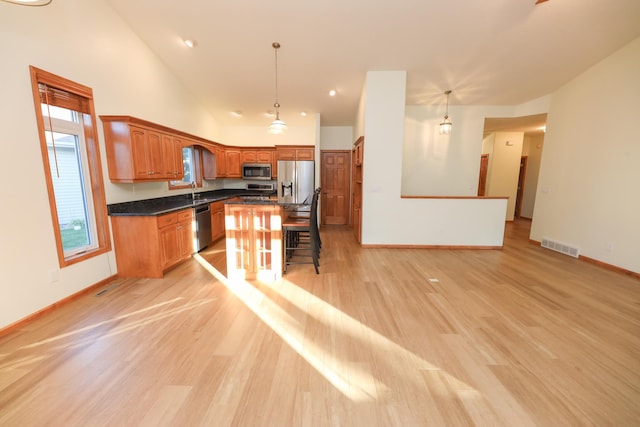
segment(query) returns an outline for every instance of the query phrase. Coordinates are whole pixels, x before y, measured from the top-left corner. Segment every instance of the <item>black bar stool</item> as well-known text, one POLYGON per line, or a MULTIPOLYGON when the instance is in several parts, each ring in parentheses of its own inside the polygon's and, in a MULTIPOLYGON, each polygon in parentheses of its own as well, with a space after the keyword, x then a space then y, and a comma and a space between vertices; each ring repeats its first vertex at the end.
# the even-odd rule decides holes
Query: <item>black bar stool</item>
POLYGON ((319 274, 319 259, 320 245, 319 232, 317 220, 317 207, 318 203, 319 189, 314 192, 308 218, 301 216, 293 216, 286 218, 282 225, 284 246, 284 272, 286 273, 288 265, 297 264, 313 264, 317 274, 319 274))

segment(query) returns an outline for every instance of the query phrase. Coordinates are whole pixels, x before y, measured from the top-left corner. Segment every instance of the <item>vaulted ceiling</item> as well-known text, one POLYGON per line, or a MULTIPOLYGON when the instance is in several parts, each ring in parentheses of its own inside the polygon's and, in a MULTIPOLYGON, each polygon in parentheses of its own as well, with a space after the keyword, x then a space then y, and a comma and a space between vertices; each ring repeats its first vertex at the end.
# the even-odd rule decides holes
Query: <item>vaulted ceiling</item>
POLYGON ((640 35, 640 0, 550 0, 536 5, 534 0, 398 0, 394 1, 350 0, 301 1, 297 0, 108 0, 117 12, 172 71, 183 84, 196 95, 223 125, 246 125, 267 126, 271 119, 265 113, 273 110, 275 94, 275 60, 272 42, 279 41, 278 72, 280 115, 289 125, 305 125, 319 112, 322 126, 353 125, 367 70, 407 70, 407 105, 444 105, 443 91, 451 89, 450 105, 515 105, 549 94, 578 74, 640 35), (184 39, 194 39, 197 45, 190 49, 183 44, 184 39), (327 94, 332 88, 338 93, 333 98, 327 94))

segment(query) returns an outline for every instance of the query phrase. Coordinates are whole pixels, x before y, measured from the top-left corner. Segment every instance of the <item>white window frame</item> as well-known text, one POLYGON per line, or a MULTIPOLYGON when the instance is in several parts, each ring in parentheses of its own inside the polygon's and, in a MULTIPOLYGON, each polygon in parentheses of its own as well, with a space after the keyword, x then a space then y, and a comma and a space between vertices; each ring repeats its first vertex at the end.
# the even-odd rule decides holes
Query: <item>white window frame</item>
MULTIPOLYGON (((73 121, 66 120, 54 117, 48 117, 48 113, 44 118, 45 135, 47 138, 47 147, 54 150, 58 147, 62 148, 57 141, 55 145, 51 143, 52 136, 51 131, 61 133, 75 137, 78 148, 76 151, 80 158, 81 175, 84 198, 83 203, 87 221, 86 226, 89 233, 89 244, 85 245, 69 250, 64 250, 64 254, 65 258, 72 257, 79 254, 96 249, 98 247, 97 238, 97 231, 95 221, 95 213, 93 204, 88 202, 94 199, 89 179, 90 171, 86 154, 87 150, 83 129, 82 116, 75 111, 64 109, 72 113, 73 121)), ((62 107, 49 107, 45 104, 42 104, 44 114, 47 110, 62 107)), ((48 160, 52 163, 57 160, 51 158, 48 160)), ((56 207, 58 210, 58 202, 56 199, 56 207)))

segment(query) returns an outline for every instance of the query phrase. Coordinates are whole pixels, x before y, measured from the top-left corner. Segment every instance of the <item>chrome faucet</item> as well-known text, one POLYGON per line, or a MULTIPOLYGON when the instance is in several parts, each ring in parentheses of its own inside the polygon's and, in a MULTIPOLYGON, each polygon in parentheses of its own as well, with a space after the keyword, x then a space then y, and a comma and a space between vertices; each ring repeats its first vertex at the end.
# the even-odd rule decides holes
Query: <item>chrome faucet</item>
POLYGON ((194 181, 191 182, 192 196, 192 200, 195 200, 195 196, 196 182, 194 181))

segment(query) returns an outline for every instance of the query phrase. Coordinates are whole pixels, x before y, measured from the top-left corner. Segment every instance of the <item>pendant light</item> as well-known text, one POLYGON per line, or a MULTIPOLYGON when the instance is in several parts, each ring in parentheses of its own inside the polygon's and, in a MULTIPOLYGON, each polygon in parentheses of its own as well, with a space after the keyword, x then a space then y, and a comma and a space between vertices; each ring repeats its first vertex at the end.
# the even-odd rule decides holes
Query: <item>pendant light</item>
POLYGON ((445 115, 443 120, 440 124, 440 134, 444 134, 446 135, 450 134, 452 127, 452 123, 449 119, 448 112, 449 96, 452 91, 448 90, 443 93, 447 96, 446 107, 445 115))
POLYGON ((51 0, 3 0, 9 3, 11 3, 28 6, 45 6, 51 3, 53 1, 51 0))
POLYGON ((272 134, 279 134, 288 128, 287 127, 286 123, 279 118, 279 109, 280 105, 278 101, 278 76, 277 53, 281 45, 277 42, 273 42, 272 47, 274 48, 275 56, 275 100, 274 104, 275 109, 276 117, 269 127, 268 132, 272 134))

